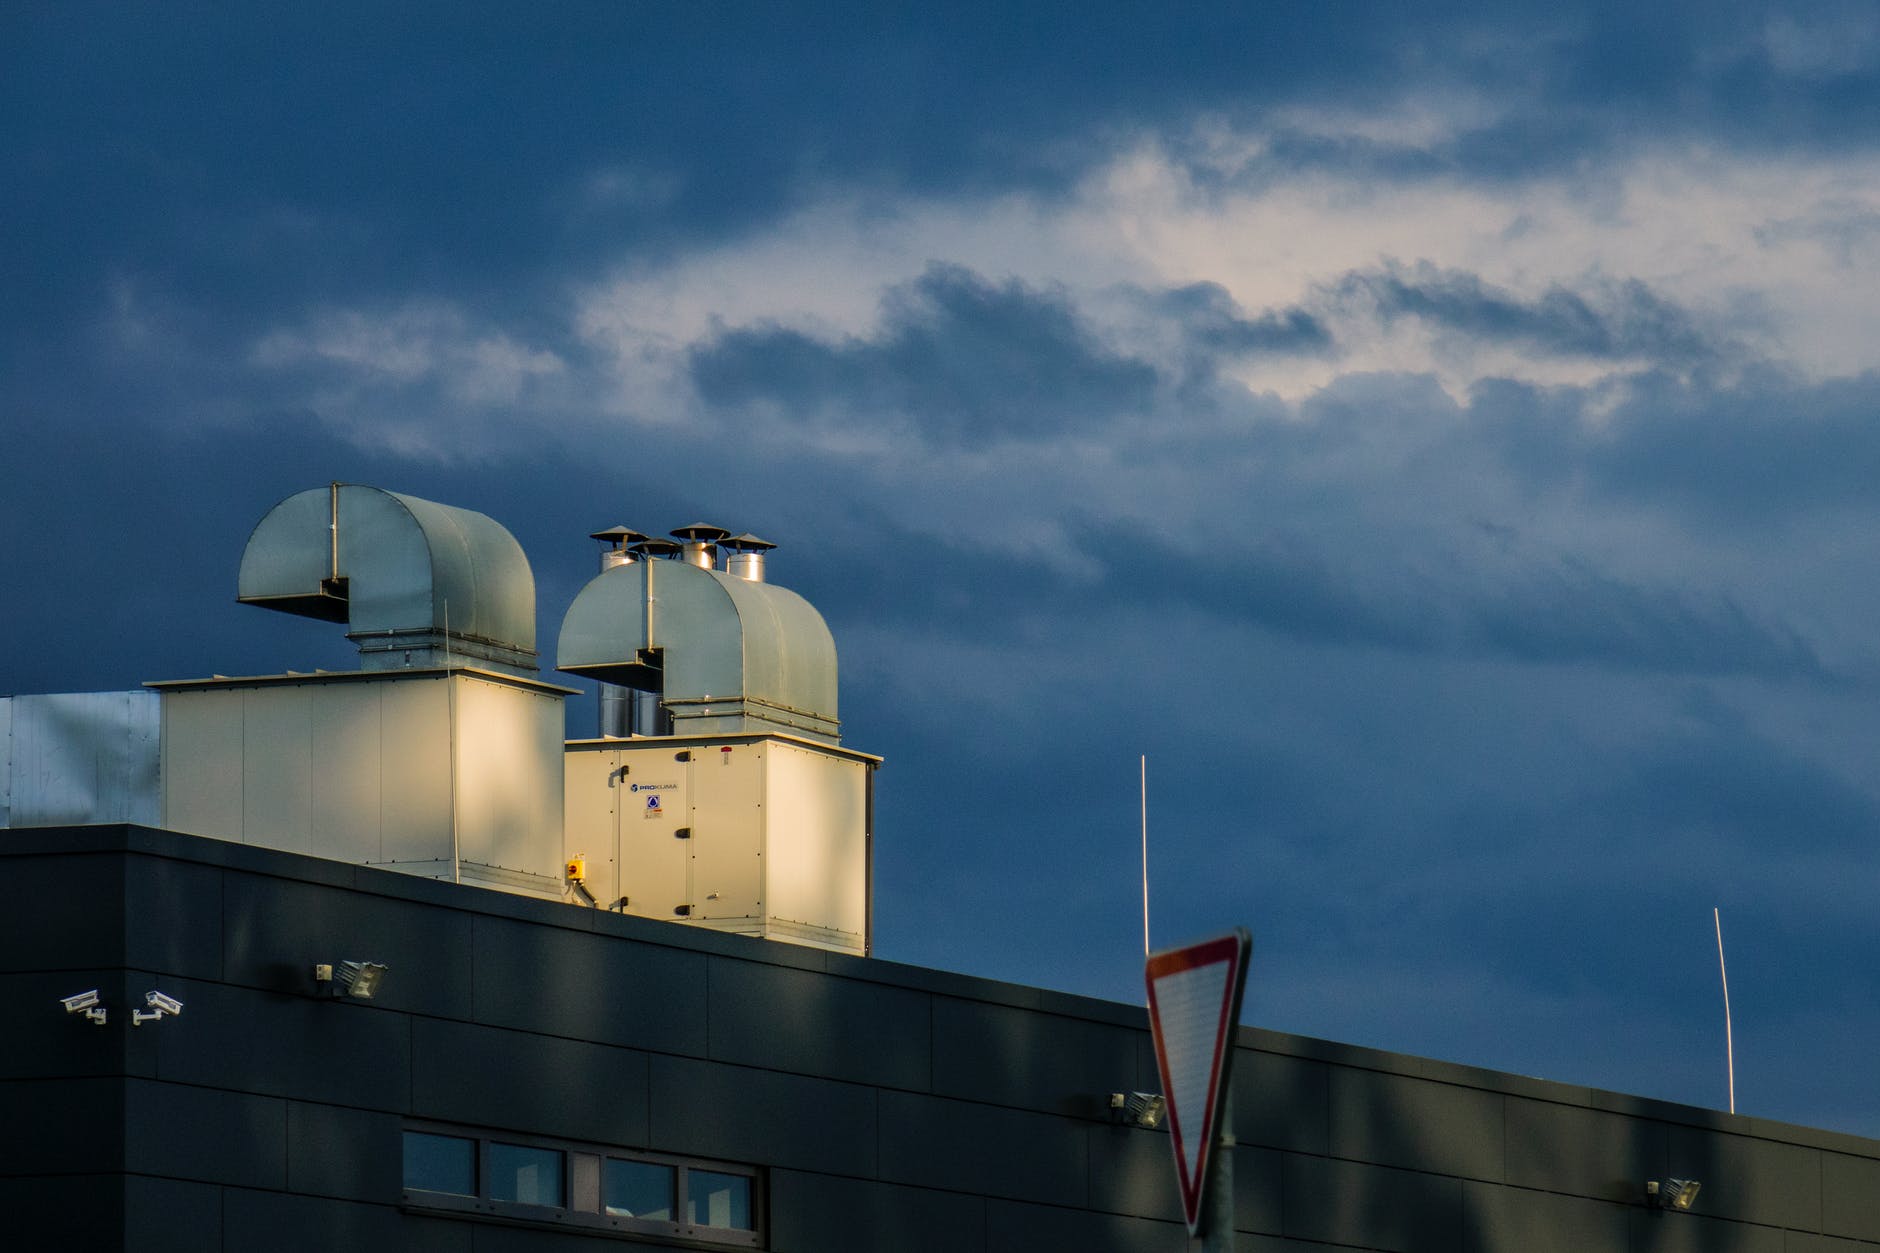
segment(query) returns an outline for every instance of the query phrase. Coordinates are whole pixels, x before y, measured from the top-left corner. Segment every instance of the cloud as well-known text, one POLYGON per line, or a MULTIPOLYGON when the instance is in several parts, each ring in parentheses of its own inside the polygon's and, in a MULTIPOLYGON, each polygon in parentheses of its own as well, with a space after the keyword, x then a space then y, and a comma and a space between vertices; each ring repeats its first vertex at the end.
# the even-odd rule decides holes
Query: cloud
POLYGON ((885 294, 881 330, 872 338, 852 337, 832 342, 779 326, 727 329, 690 351, 687 366, 701 399, 709 405, 745 408, 764 406, 799 421, 829 414, 906 421, 925 439, 942 443, 993 442, 1094 429, 1117 415, 1145 412, 1153 401, 1158 376, 1150 365, 1108 351, 1081 322, 1065 295, 1012 280, 996 284, 960 266, 933 264, 918 278, 885 294))
POLYGON ((1335 299, 1361 304, 1387 325, 1401 318, 1414 319, 1442 332, 1486 343, 1514 343, 1550 355, 1686 366, 1713 360, 1733 345, 1704 333, 1693 316, 1637 279, 1589 284, 1583 292, 1555 283, 1529 299, 1485 282, 1479 275, 1420 262, 1413 265, 1391 264, 1375 271, 1349 273, 1331 286, 1335 299))

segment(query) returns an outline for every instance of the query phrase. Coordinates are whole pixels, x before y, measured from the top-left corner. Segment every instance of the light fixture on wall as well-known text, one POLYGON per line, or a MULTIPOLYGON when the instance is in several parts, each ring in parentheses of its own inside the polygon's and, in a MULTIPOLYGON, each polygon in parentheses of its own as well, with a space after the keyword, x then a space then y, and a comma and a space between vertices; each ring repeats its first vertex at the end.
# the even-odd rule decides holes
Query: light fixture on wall
POLYGON ((1690 1210, 1702 1186, 1701 1181, 1670 1178, 1663 1181, 1653 1180, 1647 1182, 1646 1189, 1648 1200, 1660 1208, 1682 1211, 1690 1210))
POLYGON ((1155 1129, 1162 1124, 1166 1110, 1165 1098, 1161 1094, 1141 1092, 1116 1092, 1109 1095, 1109 1107, 1118 1113, 1122 1122, 1149 1129, 1155 1129))
POLYGON ((135 1027, 147 1022, 156 1022, 167 1016, 179 1016, 185 1006, 181 1001, 158 990, 151 990, 144 995, 148 1010, 133 1010, 131 1024, 135 1027))
POLYGON ((60 999, 67 1014, 82 1013, 84 1017, 95 1025, 106 1025, 108 1016, 107 1009, 101 1005, 98 990, 92 989, 60 999))
POLYGON ((346 997, 367 1000, 374 999, 389 968, 385 964, 368 961, 343 961, 336 963, 323 963, 313 966, 315 983, 321 985, 334 997, 346 997))

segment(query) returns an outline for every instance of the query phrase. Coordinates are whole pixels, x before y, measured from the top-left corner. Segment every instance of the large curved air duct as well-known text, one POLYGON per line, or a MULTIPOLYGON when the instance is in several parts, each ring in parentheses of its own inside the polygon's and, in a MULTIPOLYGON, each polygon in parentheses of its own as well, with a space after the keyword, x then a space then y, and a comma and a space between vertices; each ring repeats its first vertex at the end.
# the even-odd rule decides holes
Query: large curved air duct
POLYGON ((658 694, 678 734, 720 734, 779 730, 838 744, 837 661, 833 639, 821 615, 801 596, 777 585, 756 582, 679 561, 651 559, 618 566, 599 574, 581 590, 565 616, 558 642, 557 669, 658 694))
POLYGON ((346 624, 348 637, 360 646, 362 668, 376 670, 468 663, 522 675, 536 672, 534 580, 527 559, 509 531, 483 514, 362 485, 338 484, 297 493, 280 502, 258 522, 242 555, 237 598, 244 603, 346 624))

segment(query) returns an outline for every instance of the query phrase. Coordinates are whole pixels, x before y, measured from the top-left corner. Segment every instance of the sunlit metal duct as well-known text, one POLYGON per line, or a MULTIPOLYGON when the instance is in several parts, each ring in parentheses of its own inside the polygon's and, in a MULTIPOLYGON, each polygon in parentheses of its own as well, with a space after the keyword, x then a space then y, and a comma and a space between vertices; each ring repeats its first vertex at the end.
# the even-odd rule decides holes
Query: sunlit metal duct
POLYGON ((674 530, 670 533, 684 544, 683 559, 688 563, 704 569, 716 569, 717 543, 731 534, 724 528, 704 523, 694 523, 674 530))
POLYGON ((839 744, 836 651, 825 621, 802 597, 784 588, 677 561, 640 561, 605 571, 583 588, 567 612, 558 641, 558 669, 656 695, 676 734, 728 734, 779 730, 839 744))
POLYGON ((276 505, 255 527, 242 557, 237 598, 245 603, 348 625, 347 636, 359 645, 363 670, 384 670, 466 663, 523 675, 536 672, 533 575, 520 546, 506 529, 483 514, 361 485, 335 484, 294 494, 276 505))
POLYGON ((766 553, 777 545, 746 533, 720 540, 719 547, 730 552, 727 564, 727 573, 751 582, 762 583, 766 581, 766 553))
MULTIPOLYGON (((636 694, 631 689, 612 684, 600 684, 597 733, 604 738, 623 738, 632 734, 635 723, 634 715, 636 694)), ((600 557, 600 570, 604 572, 617 566, 633 563, 636 559, 629 546, 649 537, 621 524, 589 534, 591 538, 604 544, 600 557)))

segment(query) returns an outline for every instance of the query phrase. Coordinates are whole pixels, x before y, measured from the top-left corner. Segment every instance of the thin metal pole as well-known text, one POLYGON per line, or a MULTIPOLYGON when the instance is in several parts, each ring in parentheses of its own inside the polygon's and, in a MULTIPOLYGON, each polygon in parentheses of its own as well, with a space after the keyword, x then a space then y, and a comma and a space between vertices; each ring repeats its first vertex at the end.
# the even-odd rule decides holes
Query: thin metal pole
POLYGON ((1149 897, 1147 847, 1146 768, 1146 753, 1140 759, 1141 833, 1141 872, 1143 915, 1143 944, 1146 959, 1150 953, 1149 897))
POLYGON ((1719 907, 1713 907, 1713 920, 1715 924, 1726 1019, 1726 1051, 1728 1080, 1729 1112, 1735 1114, 1733 1040, 1729 997, 1719 907))
POLYGON ((457 794, 459 785, 458 740, 454 693, 454 679, 451 673, 449 613, 448 600, 443 601, 445 681, 446 685, 450 784, 450 816, 453 882, 461 884, 461 865, 457 794))
POLYGON ((1236 1143, 1233 1127, 1233 1093, 1231 1071, 1213 1144, 1210 1154, 1202 1206, 1203 1224, 1198 1236, 1190 1237, 1187 1246, 1189 1253, 1233 1253, 1236 1242, 1233 1156, 1236 1143))

